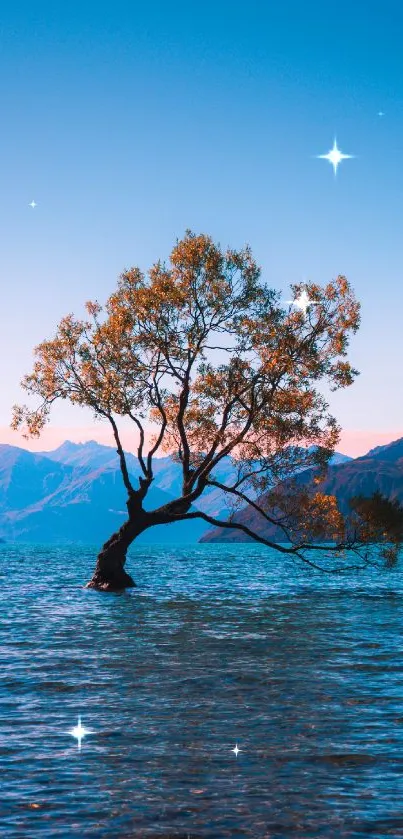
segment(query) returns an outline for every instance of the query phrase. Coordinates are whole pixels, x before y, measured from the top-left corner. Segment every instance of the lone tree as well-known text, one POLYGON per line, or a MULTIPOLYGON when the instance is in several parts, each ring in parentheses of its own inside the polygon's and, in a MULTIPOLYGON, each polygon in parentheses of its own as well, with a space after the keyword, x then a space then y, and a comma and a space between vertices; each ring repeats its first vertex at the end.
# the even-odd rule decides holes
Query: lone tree
MULTIPOLYGON (((62 319, 53 338, 36 347, 33 372, 22 380, 23 389, 41 399, 38 407, 14 406, 12 428, 23 430, 25 437, 38 437, 48 419, 52 404, 59 399, 92 409, 95 416, 111 423, 127 497, 127 520, 101 548, 89 587, 105 590, 117 590, 136 585, 124 568, 128 548, 139 534, 155 525, 196 518, 221 527, 234 527, 283 554, 292 554, 310 563, 319 550, 341 557, 346 549, 357 552, 364 562, 368 561, 368 544, 375 538, 389 540, 388 522, 392 522, 394 543, 398 544, 396 521, 385 498, 386 519, 379 513, 375 530, 367 524, 375 510, 356 501, 350 522, 340 514, 335 498, 292 485, 292 476, 310 465, 322 476, 341 432, 318 388, 323 381, 333 390, 351 385, 357 373, 345 359, 349 335, 359 328, 359 306, 346 278, 341 275, 324 287, 308 283, 305 288, 310 304, 306 311, 280 303, 280 294, 264 285, 250 249, 224 251, 207 236, 187 232, 172 250, 169 264, 156 262, 146 276, 136 267, 124 272, 104 308, 97 302, 86 302, 87 319, 81 320, 70 314, 62 319), (153 458, 164 450, 170 452, 182 468, 182 496, 152 511, 146 511, 143 504, 153 480, 153 458), (231 517, 223 522, 197 509, 197 499, 211 485, 218 487, 235 503, 231 517), (280 526, 284 541, 269 541, 236 520, 236 508, 250 502, 265 521, 280 526), (130 476, 120 437, 119 420, 127 416, 134 424, 140 477, 136 481, 130 476), (236 478, 226 486, 215 477, 216 468, 225 456, 231 458, 236 478), (324 533, 332 543, 323 546, 324 533)), ((300 300, 301 284, 291 286, 296 300, 300 300)))

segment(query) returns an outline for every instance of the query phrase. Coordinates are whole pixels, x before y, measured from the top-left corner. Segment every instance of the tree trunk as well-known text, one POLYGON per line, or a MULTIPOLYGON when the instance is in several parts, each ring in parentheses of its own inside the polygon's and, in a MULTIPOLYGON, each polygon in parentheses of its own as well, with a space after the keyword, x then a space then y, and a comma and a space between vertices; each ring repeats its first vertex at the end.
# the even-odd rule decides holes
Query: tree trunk
POLYGON ((142 511, 134 518, 129 518, 122 526, 103 546, 97 558, 97 562, 92 579, 87 583, 86 587, 104 591, 120 591, 136 585, 132 578, 124 569, 128 547, 147 527, 146 514, 142 511))

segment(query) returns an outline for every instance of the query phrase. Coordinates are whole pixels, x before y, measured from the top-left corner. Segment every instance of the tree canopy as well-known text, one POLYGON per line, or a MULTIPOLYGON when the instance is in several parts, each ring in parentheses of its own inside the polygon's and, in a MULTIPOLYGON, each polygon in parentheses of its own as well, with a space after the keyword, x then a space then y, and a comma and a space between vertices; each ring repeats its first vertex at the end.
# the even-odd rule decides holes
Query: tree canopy
POLYGON ((323 286, 311 283, 291 285, 295 299, 305 289, 311 303, 305 312, 282 302, 280 294, 266 285, 249 248, 225 251, 208 236, 188 232, 173 248, 168 265, 158 260, 145 275, 137 266, 123 272, 114 291, 103 307, 98 301, 86 302, 86 317, 81 319, 69 314, 60 321, 55 336, 36 347, 33 371, 21 383, 29 394, 40 398, 36 407, 14 406, 12 426, 30 436, 39 436, 57 399, 91 408, 95 416, 109 422, 115 439, 128 500, 129 520, 137 515, 153 479, 153 458, 167 451, 181 464, 183 479, 181 496, 150 514, 149 525, 199 516, 214 525, 241 527, 233 516, 224 523, 198 510, 196 501, 208 485, 215 484, 231 499, 235 510, 249 502, 283 529, 285 544, 267 542, 271 547, 306 558, 308 551, 324 548, 314 541, 330 529, 338 545, 358 551, 369 538, 369 529, 358 528, 359 508, 356 504, 354 540, 334 498, 310 491, 289 492, 293 474, 310 465, 323 473, 338 441, 340 429, 322 393, 324 385, 332 391, 350 386, 358 374, 347 359, 348 340, 359 328, 360 308, 348 280, 342 275, 323 286), (119 421, 124 416, 133 423, 141 477, 135 484, 130 476, 121 442, 119 421), (232 458, 237 478, 227 487, 216 480, 215 469, 224 457, 232 458))

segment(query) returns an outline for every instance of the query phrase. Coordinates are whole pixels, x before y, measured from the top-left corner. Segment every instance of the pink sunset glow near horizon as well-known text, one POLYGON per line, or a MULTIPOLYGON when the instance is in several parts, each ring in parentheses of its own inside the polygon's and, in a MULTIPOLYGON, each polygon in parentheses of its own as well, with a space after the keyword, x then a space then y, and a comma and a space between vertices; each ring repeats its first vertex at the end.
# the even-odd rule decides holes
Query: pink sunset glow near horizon
MULTIPOLYGON (((16 446, 32 451, 51 451, 67 440, 77 443, 83 443, 93 440, 101 444, 114 447, 114 439, 108 427, 96 424, 75 427, 61 426, 48 427, 43 430, 40 438, 27 440, 19 433, 14 431, 7 427, 0 427, 0 443, 16 446)), ((337 451, 352 457, 360 457, 376 446, 385 445, 403 436, 403 429, 380 431, 346 429, 341 432, 340 442, 337 447, 337 451)), ((122 429, 120 437, 125 450, 135 453, 136 449, 136 437, 129 429, 122 429)))

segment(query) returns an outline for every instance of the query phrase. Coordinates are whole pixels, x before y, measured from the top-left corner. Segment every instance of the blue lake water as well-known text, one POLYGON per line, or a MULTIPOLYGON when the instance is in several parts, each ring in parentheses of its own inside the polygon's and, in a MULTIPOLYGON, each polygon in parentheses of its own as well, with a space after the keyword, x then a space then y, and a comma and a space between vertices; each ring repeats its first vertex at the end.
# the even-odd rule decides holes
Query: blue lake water
POLYGON ((0 546, 0 837, 86 837, 272 837, 403 837, 403 576, 400 570, 331 577, 293 563, 258 545, 151 547, 132 549, 128 565, 139 587, 122 594, 103 594, 82 588, 92 573, 96 549, 0 546), (80 750, 69 732, 79 716, 92 733, 84 738, 80 750))

